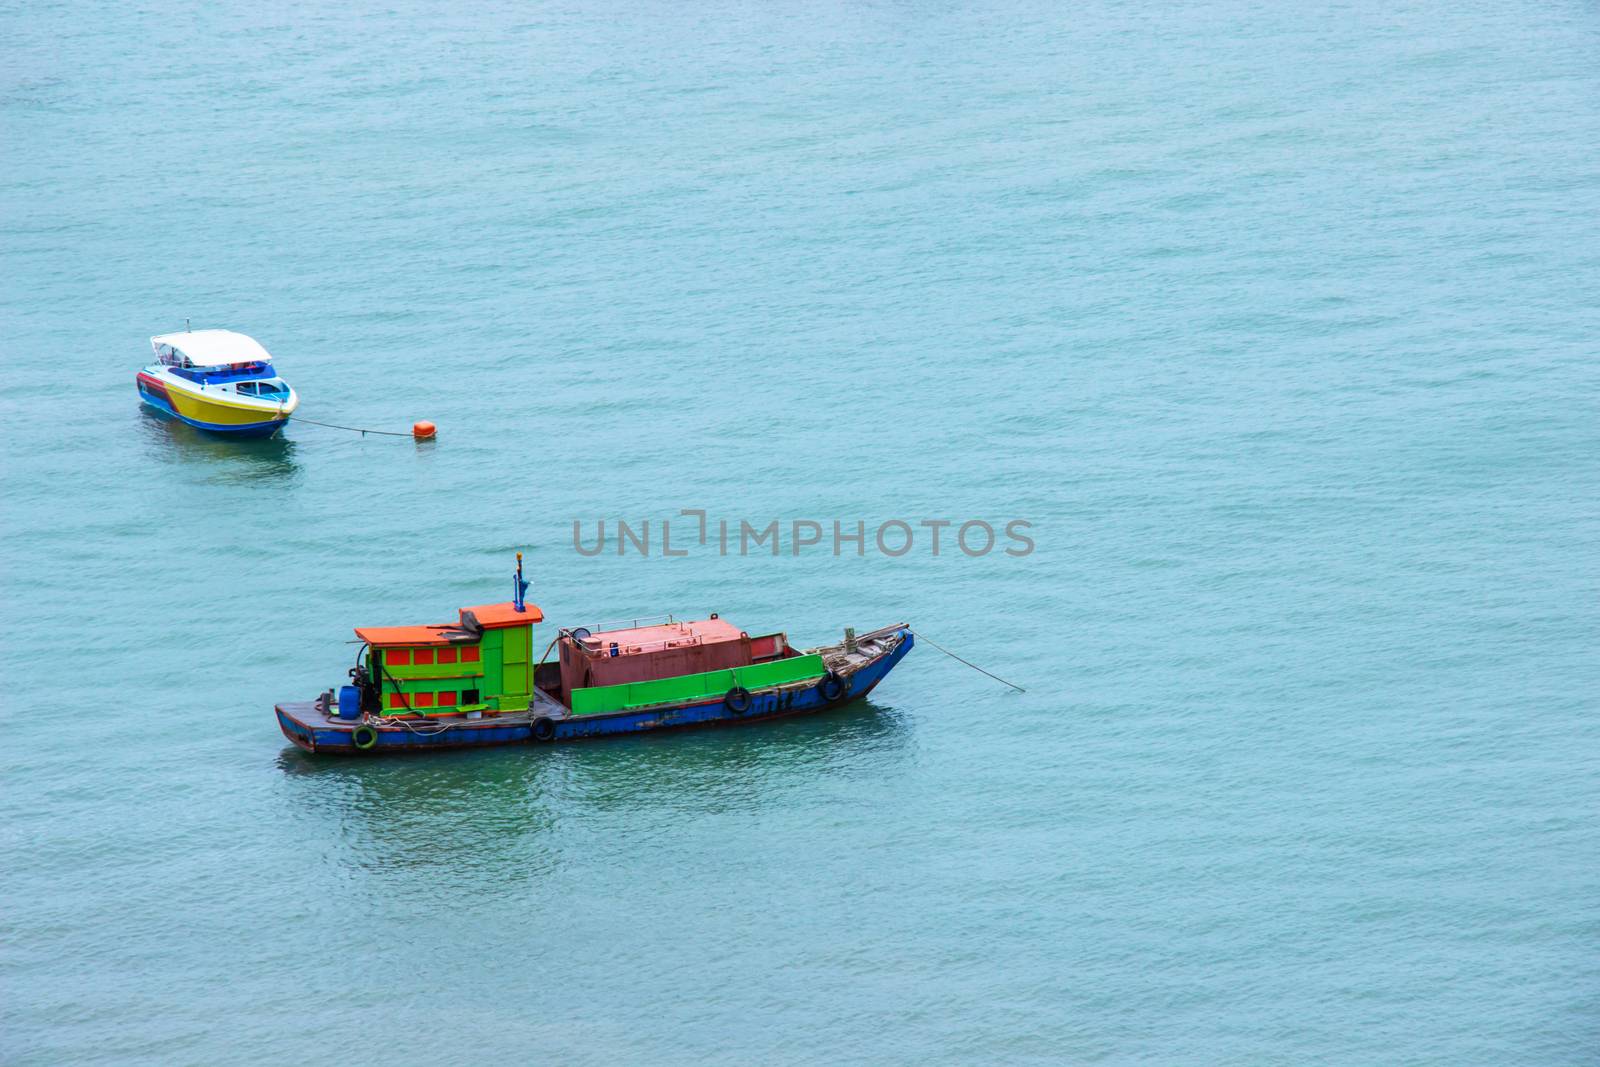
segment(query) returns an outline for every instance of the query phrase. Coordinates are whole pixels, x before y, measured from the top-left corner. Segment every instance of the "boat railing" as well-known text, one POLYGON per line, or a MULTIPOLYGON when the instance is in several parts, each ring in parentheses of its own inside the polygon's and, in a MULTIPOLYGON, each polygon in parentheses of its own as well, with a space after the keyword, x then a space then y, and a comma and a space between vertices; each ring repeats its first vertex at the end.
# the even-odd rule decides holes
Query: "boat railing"
MULTIPOLYGON (((686 635, 679 638, 648 642, 634 643, 619 646, 619 651, 624 654, 632 655, 702 645, 705 639, 699 635, 686 635)), ((597 652, 603 655, 608 654, 610 646, 618 642, 602 642, 599 637, 593 636, 584 640, 584 647, 591 652, 597 652)))
POLYGON ((586 629, 593 633, 611 630, 629 628, 636 629, 643 625, 651 625, 661 623, 671 625, 677 623, 673 614, 663 614, 629 620, 624 619, 586 625, 581 627, 574 627, 569 629, 586 629))

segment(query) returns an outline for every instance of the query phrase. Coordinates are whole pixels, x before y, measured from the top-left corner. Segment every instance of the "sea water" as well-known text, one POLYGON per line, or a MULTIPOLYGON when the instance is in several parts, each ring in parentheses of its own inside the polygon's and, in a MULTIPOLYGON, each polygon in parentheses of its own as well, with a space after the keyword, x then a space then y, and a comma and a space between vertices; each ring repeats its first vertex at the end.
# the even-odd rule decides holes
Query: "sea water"
POLYGON ((181 5, 13 4, 2 16, 0 222, 4 573, 0 1057, 11 1064, 219 1062, 1569 1064, 1596 1058, 1599 990, 1600 378, 1600 9, 1582 2, 1037 3, 181 5), (1027 690, 1015 693, 920 644, 869 701, 814 718, 614 741, 376 761, 309 758, 283 741, 270 709, 342 682, 355 626, 447 621, 460 606, 506 599, 516 550, 554 627, 710 611, 808 646, 898 621, 1027 690), (272 350, 311 420, 401 431, 423 417, 441 427, 433 445, 299 424, 269 443, 220 442, 140 410, 132 383, 151 336, 185 323, 246 331, 272 350), (650 552, 580 554, 620 520, 651 528, 650 552), (974 521, 1000 534, 993 550, 968 556, 949 538, 974 521), (896 556, 874 535, 898 520, 915 540, 896 556), (780 553, 738 539, 779 521, 780 553), (823 540, 793 552, 794 522, 817 522, 823 540))

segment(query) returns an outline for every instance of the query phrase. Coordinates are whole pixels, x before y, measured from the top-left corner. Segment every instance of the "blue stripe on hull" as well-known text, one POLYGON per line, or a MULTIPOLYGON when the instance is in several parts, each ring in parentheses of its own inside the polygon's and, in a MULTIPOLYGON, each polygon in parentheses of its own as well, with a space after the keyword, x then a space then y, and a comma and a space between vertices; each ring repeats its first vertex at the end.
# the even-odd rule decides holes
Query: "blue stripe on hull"
POLYGON ((189 425, 201 430, 229 437, 250 438, 262 438, 274 436, 289 420, 276 420, 264 423, 245 424, 241 426, 212 424, 178 415, 180 419, 189 425))
MULTIPOLYGON (((654 730, 756 721, 819 711, 865 697, 913 647, 915 637, 907 630, 896 650, 856 672, 845 695, 834 701, 825 701, 815 686, 798 691, 754 693, 749 711, 741 715, 730 713, 721 700, 716 701, 556 720, 556 741, 572 740, 646 732, 654 730)), ((531 724, 500 726, 464 723, 433 732, 439 724, 420 726, 426 733, 415 733, 404 727, 379 728, 377 742, 370 750, 357 750, 349 739, 354 726, 324 727, 303 723, 278 708, 277 717, 283 733, 298 746, 318 752, 355 754, 531 743, 531 724)))
POLYGON ((138 389, 141 400, 145 403, 163 414, 174 417, 179 417, 168 399, 153 392, 147 390, 141 385, 138 389))

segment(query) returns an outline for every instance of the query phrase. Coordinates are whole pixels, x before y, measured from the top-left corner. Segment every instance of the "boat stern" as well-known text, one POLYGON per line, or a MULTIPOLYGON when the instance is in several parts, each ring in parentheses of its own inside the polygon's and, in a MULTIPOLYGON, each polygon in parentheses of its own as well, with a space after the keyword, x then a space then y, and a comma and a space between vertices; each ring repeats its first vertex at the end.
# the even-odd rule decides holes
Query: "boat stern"
POLYGON ((308 752, 317 752, 317 727, 330 728, 332 725, 314 702, 294 702, 275 705, 275 713, 280 729, 286 738, 300 748, 308 752))

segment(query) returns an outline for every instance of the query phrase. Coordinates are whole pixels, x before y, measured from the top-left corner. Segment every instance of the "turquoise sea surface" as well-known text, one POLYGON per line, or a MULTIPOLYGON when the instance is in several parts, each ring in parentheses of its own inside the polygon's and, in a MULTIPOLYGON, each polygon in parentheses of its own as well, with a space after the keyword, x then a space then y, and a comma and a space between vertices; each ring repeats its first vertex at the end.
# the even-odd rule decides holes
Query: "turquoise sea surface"
POLYGON ((12 2, 0 16, 0 331, 4 641, 0 641, 0 1060, 8 1064, 424 1063, 669 1064, 1577 1064, 1600 1055, 1600 7, 1590 0, 987 3, 182 5, 12 2), (355 626, 444 621, 461 605, 506 599, 520 548, 548 625, 710 612, 811 645, 898 620, 1028 690, 1012 692, 920 644, 868 702, 808 719, 599 742, 386 760, 311 759, 284 742, 270 710, 343 681, 355 626), (154 335, 191 320, 261 339, 317 421, 399 430, 424 417, 441 427, 433 445, 299 424, 273 442, 225 443, 141 411, 132 382, 154 335), (1032 554, 932 552, 922 520, 1031 522, 1032 554), (781 554, 690 542, 682 508, 785 531, 781 554), (866 550, 789 549, 792 520, 866 525, 866 550), (579 554, 600 520, 652 524, 651 555, 579 554), (886 556, 871 533, 894 519, 914 527, 912 551, 886 556))

